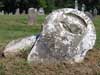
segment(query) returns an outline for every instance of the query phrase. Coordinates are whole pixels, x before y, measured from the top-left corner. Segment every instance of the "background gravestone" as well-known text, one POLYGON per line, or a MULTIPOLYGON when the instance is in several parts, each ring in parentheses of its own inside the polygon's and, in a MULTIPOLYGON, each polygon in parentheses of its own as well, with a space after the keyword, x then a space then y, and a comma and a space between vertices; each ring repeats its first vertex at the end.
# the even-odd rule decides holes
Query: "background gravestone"
POLYGON ((93 12, 93 16, 96 17, 98 12, 96 8, 94 8, 93 12))
POLYGON ((4 15, 4 10, 2 10, 1 14, 4 15))
POLYGON ((85 9, 85 4, 82 4, 82 10, 84 13, 85 9))
POLYGON ((28 25, 34 25, 35 24, 37 15, 35 9, 33 8, 29 8, 28 13, 28 25))
POLYGON ((15 12, 16 15, 20 15, 20 9, 18 7, 16 10, 16 14, 15 12))
MULTIPOLYGON (((65 9, 60 9, 53 12, 47 16, 45 21, 43 25, 43 29, 40 35, 36 36, 33 36, 29 37, 19 40, 11 41, 13 42, 9 43, 4 51, 4 55, 8 57, 10 55, 16 55, 17 52, 18 54, 24 50, 27 51, 27 50, 30 51, 31 49, 31 51, 28 55, 27 59, 29 63, 34 62, 50 62, 61 61, 65 60, 71 63, 78 62, 82 62, 85 57, 87 52, 91 49, 92 49, 95 43, 96 38, 96 34, 95 29, 93 23, 89 17, 83 12, 79 11, 75 9, 63 8, 65 9)), ((33 9, 32 7, 31 10, 33 9)))
POLYGON ((45 15, 44 9, 43 8, 39 8, 38 13, 38 15, 45 15))
POLYGON ((78 0, 75 0, 75 9, 78 10, 78 0))

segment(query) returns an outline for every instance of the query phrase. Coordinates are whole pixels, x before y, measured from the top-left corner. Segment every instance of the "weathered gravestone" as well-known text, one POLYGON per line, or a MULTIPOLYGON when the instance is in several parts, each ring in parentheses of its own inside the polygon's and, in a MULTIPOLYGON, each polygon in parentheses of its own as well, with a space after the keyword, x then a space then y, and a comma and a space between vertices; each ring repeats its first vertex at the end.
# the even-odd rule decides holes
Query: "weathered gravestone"
POLYGON ((75 9, 78 10, 78 0, 75 0, 75 9))
POLYGON ((15 12, 16 15, 20 15, 20 9, 18 7, 16 10, 16 14, 15 12))
POLYGON ((44 9, 43 8, 39 8, 38 13, 38 15, 45 15, 44 9))
POLYGON ((28 56, 27 59, 29 63, 36 62, 49 62, 60 61, 65 60, 71 63, 76 62, 81 62, 84 58, 88 50, 92 49, 95 43, 96 37, 95 29, 93 24, 90 18, 83 12, 79 11, 75 9, 70 9, 66 8, 64 9, 60 9, 53 12, 47 16, 45 21, 43 25, 43 29, 41 33, 41 34, 36 37, 34 36, 23 39, 14 43, 12 43, 8 44, 8 45, 4 51, 4 55, 7 56, 14 54, 12 55, 14 55, 19 52, 22 52, 23 50, 23 49, 31 51, 28 56))
POLYGON ((96 17, 98 12, 96 8, 94 8, 93 11, 93 16, 96 17))
POLYGON ((81 9, 84 13, 85 9, 85 4, 82 4, 82 7, 81 9))
POLYGON ((0 15, 4 15, 4 11, 2 11, 4 10, 0 11, 0 15))
POLYGON ((28 25, 34 25, 34 24, 36 21, 36 12, 34 8, 29 8, 28 13, 28 25))
POLYGON ((4 10, 2 10, 1 14, 4 15, 4 10))
POLYGON ((93 24, 90 18, 82 12, 74 9, 70 9, 64 8, 66 9, 60 9, 55 11, 48 15, 44 23, 43 28, 43 32, 42 30, 41 34, 37 40, 33 48, 28 56, 28 62, 39 62, 39 61, 43 62, 44 61, 45 63, 45 60, 50 62, 58 60, 56 61, 66 60, 72 63, 75 62, 81 62, 84 58, 88 50, 92 49, 95 43, 96 37, 95 29, 93 24))

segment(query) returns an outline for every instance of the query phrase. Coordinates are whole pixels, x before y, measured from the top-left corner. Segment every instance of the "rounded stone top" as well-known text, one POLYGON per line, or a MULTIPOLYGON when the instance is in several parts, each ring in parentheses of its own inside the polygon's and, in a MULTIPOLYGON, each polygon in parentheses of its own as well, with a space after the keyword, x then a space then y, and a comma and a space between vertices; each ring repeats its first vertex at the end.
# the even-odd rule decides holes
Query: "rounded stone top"
POLYGON ((65 27, 65 30, 75 34, 81 34, 85 32, 86 30, 86 28, 87 30, 89 26, 93 25, 93 22, 91 20, 85 13, 75 9, 67 8, 63 8, 65 9, 59 9, 55 11, 54 11, 46 17, 46 19, 43 25, 43 31, 46 30, 51 30, 49 31, 53 30, 51 31, 55 30, 55 26, 58 26, 60 24, 64 24, 62 25, 64 29, 65 27), (47 27, 49 28, 46 28, 47 27))

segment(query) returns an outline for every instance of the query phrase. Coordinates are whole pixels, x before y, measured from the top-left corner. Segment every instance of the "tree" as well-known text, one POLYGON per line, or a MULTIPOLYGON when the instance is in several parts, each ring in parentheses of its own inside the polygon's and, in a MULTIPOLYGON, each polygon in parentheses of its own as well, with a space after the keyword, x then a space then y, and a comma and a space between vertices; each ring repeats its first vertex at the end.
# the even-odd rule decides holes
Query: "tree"
POLYGON ((46 11, 49 12, 54 11, 52 10, 56 9, 55 2, 55 0, 46 0, 47 4, 47 6, 46 11))
POLYGON ((46 8, 47 6, 46 0, 38 0, 39 7, 41 7, 46 8))

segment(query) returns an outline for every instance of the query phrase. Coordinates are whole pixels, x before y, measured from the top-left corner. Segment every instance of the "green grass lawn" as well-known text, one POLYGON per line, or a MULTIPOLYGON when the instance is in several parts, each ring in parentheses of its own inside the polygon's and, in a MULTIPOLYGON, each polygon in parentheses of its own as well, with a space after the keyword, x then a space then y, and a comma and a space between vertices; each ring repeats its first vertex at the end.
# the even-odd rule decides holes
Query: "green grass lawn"
POLYGON ((16 16, 12 15, 14 16, 4 15, 0 15, 0 46, 4 46, 10 41, 14 39, 15 39, 27 36, 34 35, 39 33, 41 29, 41 24, 42 24, 45 17, 43 16, 41 16, 37 17, 37 23, 35 25, 31 26, 30 27, 27 23, 27 16, 26 15, 16 16))
MULTIPOLYGON (((99 65, 100 67, 100 52, 98 49, 99 48, 100 49, 100 16, 97 16, 95 20, 94 21, 94 22, 96 29, 97 38, 95 48, 96 50, 97 48, 96 52, 94 49, 93 52, 90 52, 89 57, 86 57, 85 64, 84 62, 81 64, 75 65, 77 66, 67 65, 66 63, 54 64, 48 65, 44 64, 40 65, 42 64, 36 64, 32 66, 28 65, 26 60, 25 58, 21 58, 17 57, 15 59, 11 58, 13 59, 1 58, 0 56, 0 75, 57 75, 55 74, 60 75, 64 75, 63 72, 68 72, 65 74, 70 75, 74 75, 70 73, 74 73, 74 72, 78 75, 81 75, 86 72, 87 73, 83 75, 100 75, 100 72, 98 71, 96 70, 98 70, 96 66, 99 65), (91 60, 92 61, 93 61, 96 60, 95 64, 92 64, 91 60), (90 55, 91 57, 91 59, 89 59, 90 55), (91 64, 92 66, 89 65, 91 64), (77 73, 78 71, 78 74, 77 73)), ((40 32, 42 23, 43 23, 45 16, 38 16, 37 19, 37 23, 35 25, 31 26, 30 27, 27 23, 27 17, 26 15, 16 16, 12 15, 14 16, 4 15, 0 15, 0 51, 3 51, 4 48, 11 40, 27 36, 38 34, 40 32)), ((99 66, 99 70, 100 68, 99 66)))
MULTIPOLYGON (((14 39, 18 39, 17 38, 28 36, 31 35, 35 34, 34 35, 39 33, 41 29, 41 26, 43 22, 45 17, 43 16, 38 16, 37 21, 37 23, 35 25, 31 26, 30 27, 27 23, 27 16, 26 15, 16 16, 12 15, 14 16, 4 15, 0 15, 0 46, 4 46, 10 41, 14 39)), ((100 38, 100 16, 97 16, 95 20, 94 21, 95 26, 96 28, 97 38, 95 48, 99 48, 100 40, 99 36, 100 38)))
POLYGON ((95 47, 98 48, 100 48, 100 16, 97 16, 94 21, 94 23, 96 30, 97 38, 95 47))

